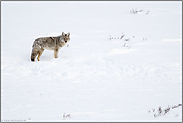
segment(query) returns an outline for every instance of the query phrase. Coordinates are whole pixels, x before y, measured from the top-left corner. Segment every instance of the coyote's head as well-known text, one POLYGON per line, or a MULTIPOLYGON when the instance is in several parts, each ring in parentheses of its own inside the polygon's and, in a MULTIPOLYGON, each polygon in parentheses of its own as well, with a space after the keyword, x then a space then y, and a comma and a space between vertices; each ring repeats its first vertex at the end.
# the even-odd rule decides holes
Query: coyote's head
POLYGON ((65 42, 66 44, 70 39, 70 33, 69 31, 66 35, 63 31, 62 34, 63 39, 65 42))

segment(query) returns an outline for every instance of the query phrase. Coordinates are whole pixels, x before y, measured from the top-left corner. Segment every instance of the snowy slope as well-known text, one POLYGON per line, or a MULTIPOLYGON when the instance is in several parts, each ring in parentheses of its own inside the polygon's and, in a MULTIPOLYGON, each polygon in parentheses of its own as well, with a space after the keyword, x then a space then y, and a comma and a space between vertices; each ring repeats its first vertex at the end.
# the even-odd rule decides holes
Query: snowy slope
POLYGON ((182 2, 1 2, 1 33, 1 97, 1 112, 2 121, 72 121, 182 121, 182 106, 172 109, 164 115, 154 117, 158 112, 158 107, 164 109, 182 104, 182 20, 182 2), (39 62, 30 62, 31 49, 34 40, 39 37, 48 36, 56 36, 61 35, 62 31, 71 33, 71 39, 69 43, 69 47, 64 47, 60 50, 58 59, 53 59, 53 51, 46 50, 41 57, 39 62), (129 12, 133 10, 144 10, 135 14, 129 12), (120 37, 124 34, 125 35, 121 40, 120 37), (128 42, 124 40, 130 38, 128 42))

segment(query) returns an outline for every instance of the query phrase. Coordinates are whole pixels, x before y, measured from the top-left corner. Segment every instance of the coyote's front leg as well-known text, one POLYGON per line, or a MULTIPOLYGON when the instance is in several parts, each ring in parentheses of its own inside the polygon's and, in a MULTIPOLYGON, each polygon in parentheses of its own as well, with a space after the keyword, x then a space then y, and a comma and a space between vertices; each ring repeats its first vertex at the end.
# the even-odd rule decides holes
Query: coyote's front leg
POLYGON ((58 49, 55 49, 54 52, 54 58, 58 58, 58 49))

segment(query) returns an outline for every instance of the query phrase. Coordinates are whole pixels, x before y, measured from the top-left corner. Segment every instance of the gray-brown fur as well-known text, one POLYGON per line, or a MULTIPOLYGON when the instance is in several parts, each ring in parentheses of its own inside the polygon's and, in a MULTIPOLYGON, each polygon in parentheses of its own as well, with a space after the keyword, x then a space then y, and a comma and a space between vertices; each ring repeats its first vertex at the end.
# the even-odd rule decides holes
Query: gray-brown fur
POLYGON ((34 42, 32 47, 31 60, 31 61, 35 61, 36 56, 38 55, 37 60, 40 61, 40 57, 45 49, 52 50, 54 50, 54 57, 57 58, 58 58, 58 53, 60 48, 66 45, 70 39, 70 33, 64 34, 66 33, 62 32, 62 35, 55 37, 45 37, 37 38, 34 42))

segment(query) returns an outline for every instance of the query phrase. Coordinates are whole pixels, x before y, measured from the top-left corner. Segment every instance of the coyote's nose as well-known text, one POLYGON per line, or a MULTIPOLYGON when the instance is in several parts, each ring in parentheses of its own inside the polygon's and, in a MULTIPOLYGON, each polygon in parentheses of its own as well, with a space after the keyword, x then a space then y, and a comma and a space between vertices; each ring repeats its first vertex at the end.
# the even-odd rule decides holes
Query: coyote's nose
POLYGON ((67 41, 64 42, 67 43, 67 41))

